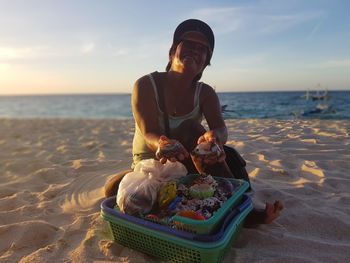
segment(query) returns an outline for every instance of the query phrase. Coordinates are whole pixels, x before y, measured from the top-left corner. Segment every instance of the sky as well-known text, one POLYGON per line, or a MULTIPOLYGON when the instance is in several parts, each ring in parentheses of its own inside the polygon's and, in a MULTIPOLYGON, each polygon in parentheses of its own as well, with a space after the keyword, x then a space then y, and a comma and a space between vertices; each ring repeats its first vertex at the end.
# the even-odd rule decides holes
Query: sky
POLYGON ((177 25, 188 18, 195 18, 203 20, 211 26, 215 35, 215 47, 211 65, 205 69, 202 80, 215 88, 218 92, 253 91, 278 91, 315 89, 319 88, 333 90, 350 90, 350 0, 328 0, 212 1, 186 0, 171 1, 73 0, 52 1, 48 0, 0 0, 0 95, 13 94, 129 93, 138 78, 153 71, 164 71, 168 58, 168 51, 171 45, 173 33, 177 25))

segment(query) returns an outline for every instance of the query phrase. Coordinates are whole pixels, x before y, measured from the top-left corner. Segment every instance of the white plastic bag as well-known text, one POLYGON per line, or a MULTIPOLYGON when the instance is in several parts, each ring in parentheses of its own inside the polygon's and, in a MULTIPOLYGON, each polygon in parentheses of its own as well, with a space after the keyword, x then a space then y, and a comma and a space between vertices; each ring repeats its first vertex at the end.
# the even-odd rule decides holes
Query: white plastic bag
POLYGON ((187 171, 186 167, 180 162, 172 162, 168 161, 164 164, 162 164, 158 161, 153 159, 147 159, 138 163, 135 167, 134 171, 126 174, 120 183, 117 198, 117 204, 122 212, 130 214, 147 213, 150 211, 157 200, 157 195, 160 188, 163 184, 172 180, 175 180, 186 175, 187 171))
POLYGON ((134 171, 135 172, 140 172, 150 176, 150 178, 163 182, 167 182, 173 180, 175 180, 186 175, 187 174, 187 170, 185 166, 181 163, 179 162, 172 162, 168 161, 164 164, 163 164, 158 161, 154 159, 147 159, 141 161, 135 166, 134 171))

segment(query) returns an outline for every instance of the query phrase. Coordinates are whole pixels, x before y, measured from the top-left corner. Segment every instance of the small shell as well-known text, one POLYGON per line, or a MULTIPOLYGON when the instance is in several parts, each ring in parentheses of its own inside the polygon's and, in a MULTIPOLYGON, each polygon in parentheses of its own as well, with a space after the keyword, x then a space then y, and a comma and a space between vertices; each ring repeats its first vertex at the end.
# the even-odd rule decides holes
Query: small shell
POLYGON ((166 157, 166 158, 170 158, 174 156, 175 154, 179 152, 181 148, 181 144, 177 143, 169 143, 164 145, 160 148, 157 150, 156 154, 157 158, 166 157))
POLYGON ((219 191, 223 191, 225 193, 232 193, 234 191, 234 187, 232 183, 228 180, 224 178, 220 178, 218 181, 218 189, 219 191))
POLYGON ((222 151, 220 147, 215 143, 211 142, 205 142, 198 144, 193 151, 193 155, 194 154, 198 156, 210 156, 215 155, 220 156, 220 155, 222 151))

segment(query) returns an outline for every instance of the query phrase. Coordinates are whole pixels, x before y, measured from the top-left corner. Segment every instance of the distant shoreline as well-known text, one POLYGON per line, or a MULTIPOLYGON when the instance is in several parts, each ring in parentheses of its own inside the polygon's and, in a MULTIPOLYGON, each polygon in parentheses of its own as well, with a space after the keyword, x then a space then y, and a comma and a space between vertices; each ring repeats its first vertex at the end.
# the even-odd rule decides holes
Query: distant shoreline
MULTIPOLYGON (((25 94, 0 94, 0 97, 14 97, 41 96, 45 97, 46 96, 98 96, 119 95, 131 95, 131 93, 127 92, 113 92, 109 93, 55 93, 49 94, 51 93, 25 94)), ((218 94, 227 93, 294 93, 292 92, 299 93, 304 93, 308 90, 311 92, 313 92, 317 91, 317 89, 303 89, 305 90, 299 89, 301 90, 277 90, 255 91, 217 91, 218 94)), ((332 93, 333 92, 350 92, 350 88, 348 89, 335 89, 337 90, 328 89, 328 92, 332 93)))

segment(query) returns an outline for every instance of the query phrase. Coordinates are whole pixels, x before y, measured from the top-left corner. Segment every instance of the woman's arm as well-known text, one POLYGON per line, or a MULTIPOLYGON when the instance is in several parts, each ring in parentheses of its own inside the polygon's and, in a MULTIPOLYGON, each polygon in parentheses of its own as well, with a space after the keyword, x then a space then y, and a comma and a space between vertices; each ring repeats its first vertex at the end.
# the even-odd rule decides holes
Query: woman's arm
POLYGON ((199 142, 204 140, 209 141, 213 140, 210 138, 215 138, 216 141, 222 145, 226 143, 228 135, 226 126, 222 116, 221 108, 219 100, 217 95, 213 88, 206 84, 203 84, 200 99, 200 103, 201 109, 208 124, 210 130, 200 137, 199 142))
POLYGON ((145 139, 146 143, 151 150, 155 152, 159 146, 158 142, 161 135, 161 133, 158 121, 158 114, 157 103, 155 97, 154 91, 152 85, 148 76, 144 76, 137 80, 135 84, 133 89, 131 101, 132 107, 132 111, 136 122, 139 128, 145 139))
POLYGON ((136 122, 140 130, 143 135, 147 145, 156 155, 163 164, 169 159, 171 161, 183 160, 189 156, 188 152, 180 142, 168 138, 161 133, 158 118, 159 113, 153 87, 148 76, 144 76, 135 83, 132 94, 132 111, 136 122))

